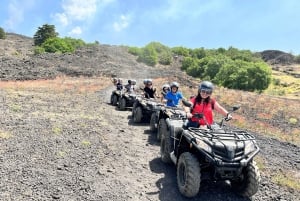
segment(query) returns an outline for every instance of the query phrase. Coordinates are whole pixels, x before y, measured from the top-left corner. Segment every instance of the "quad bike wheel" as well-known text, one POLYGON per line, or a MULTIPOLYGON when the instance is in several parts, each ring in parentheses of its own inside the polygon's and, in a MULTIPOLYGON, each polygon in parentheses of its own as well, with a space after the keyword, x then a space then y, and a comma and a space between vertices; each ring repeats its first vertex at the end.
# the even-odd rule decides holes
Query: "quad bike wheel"
POLYGON ((125 110, 126 108, 126 99, 125 98, 121 98, 119 104, 119 109, 121 110, 125 110))
POLYGON ((165 163, 169 163, 168 164, 172 162, 170 155, 171 151, 171 148, 172 144, 171 146, 170 132, 166 131, 167 132, 163 132, 161 136, 160 149, 161 160, 165 163))
POLYGON ((231 186, 234 191, 238 194, 244 197, 250 197, 254 195, 258 190, 260 181, 260 174, 257 166, 255 161, 250 162, 247 167, 242 171, 242 175, 241 176, 238 180, 232 180, 231 182, 231 186))
POLYGON ((201 180, 200 165, 197 159, 192 153, 188 152, 185 152, 180 155, 177 166, 177 182, 180 193, 185 196, 190 198, 195 196, 198 194, 201 180))
POLYGON ((111 102, 113 106, 116 106, 118 102, 118 99, 117 95, 113 94, 111 100, 112 98, 111 102))
POLYGON ((140 123, 142 119, 142 108, 139 106, 137 106, 134 111, 133 119, 134 123, 140 123))
POLYGON ((167 125, 166 120, 162 118, 162 119, 159 120, 158 127, 157 136, 157 140, 160 141, 163 133, 167 133, 168 132, 168 128, 167 125))
POLYGON ((150 131, 155 132, 157 130, 156 121, 156 114, 154 111, 151 115, 150 122, 150 131))

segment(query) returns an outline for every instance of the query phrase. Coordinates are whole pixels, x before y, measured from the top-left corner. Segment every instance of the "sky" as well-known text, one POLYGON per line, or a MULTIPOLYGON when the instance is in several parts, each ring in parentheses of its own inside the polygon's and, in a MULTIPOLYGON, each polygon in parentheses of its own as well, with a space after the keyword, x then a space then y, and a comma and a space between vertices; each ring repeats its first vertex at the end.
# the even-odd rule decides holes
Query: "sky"
POLYGON ((37 30, 45 24, 54 25, 60 37, 70 37, 84 40, 86 42, 93 42, 97 41, 101 44, 134 46, 143 47, 151 42, 158 42, 169 47, 203 48, 208 49, 226 48, 233 47, 254 52, 266 50, 280 50, 296 55, 300 55, 300 0, 295 0, 1 0, 0 11, 0 26, 7 32, 21 34, 26 36, 33 37, 37 30))

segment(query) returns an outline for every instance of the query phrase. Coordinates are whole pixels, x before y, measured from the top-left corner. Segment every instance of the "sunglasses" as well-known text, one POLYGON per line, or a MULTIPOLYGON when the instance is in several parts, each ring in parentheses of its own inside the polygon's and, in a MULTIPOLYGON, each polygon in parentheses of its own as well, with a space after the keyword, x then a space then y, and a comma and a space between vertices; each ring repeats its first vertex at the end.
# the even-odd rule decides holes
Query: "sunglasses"
POLYGON ((201 89, 200 92, 201 93, 209 95, 213 92, 209 90, 207 90, 201 89))

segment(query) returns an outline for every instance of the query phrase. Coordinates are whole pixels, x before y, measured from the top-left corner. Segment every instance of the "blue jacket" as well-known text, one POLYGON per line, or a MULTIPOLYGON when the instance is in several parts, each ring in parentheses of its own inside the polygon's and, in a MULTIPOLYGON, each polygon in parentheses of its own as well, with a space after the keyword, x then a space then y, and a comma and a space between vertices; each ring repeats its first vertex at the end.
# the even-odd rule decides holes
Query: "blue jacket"
POLYGON ((178 106, 179 102, 183 97, 181 92, 172 93, 170 90, 166 95, 165 98, 167 101, 166 105, 169 106, 173 107, 178 106))

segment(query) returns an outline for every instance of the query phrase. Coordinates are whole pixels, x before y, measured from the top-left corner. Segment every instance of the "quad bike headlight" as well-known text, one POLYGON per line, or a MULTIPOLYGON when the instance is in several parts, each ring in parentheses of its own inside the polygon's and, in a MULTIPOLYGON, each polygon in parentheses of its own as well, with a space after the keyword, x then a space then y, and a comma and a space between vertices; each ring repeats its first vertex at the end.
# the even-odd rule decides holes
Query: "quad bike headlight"
POLYGON ((201 140, 197 139, 196 140, 197 146, 209 153, 213 152, 212 151, 212 148, 207 144, 201 140))
POLYGON ((254 151, 255 151, 256 147, 255 149, 255 144, 251 141, 245 142, 245 145, 246 143, 244 150, 245 155, 247 155, 254 151))

